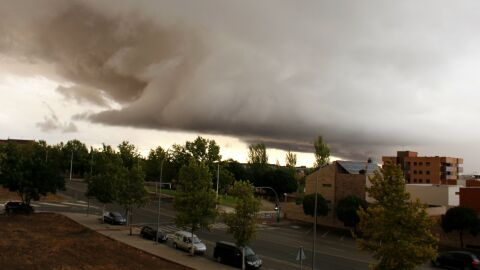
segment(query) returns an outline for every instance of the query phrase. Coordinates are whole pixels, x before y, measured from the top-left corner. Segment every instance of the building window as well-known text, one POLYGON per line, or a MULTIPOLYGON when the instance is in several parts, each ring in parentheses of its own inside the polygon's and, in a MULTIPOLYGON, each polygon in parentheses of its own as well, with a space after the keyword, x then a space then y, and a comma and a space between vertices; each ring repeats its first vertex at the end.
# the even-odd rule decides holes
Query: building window
POLYGON ((423 180, 421 179, 419 179, 419 183, 423 183, 423 180))
POLYGON ((421 171, 418 171, 419 174, 423 174, 423 171, 419 170, 421 171))
POLYGON ((417 164, 417 162, 413 162, 413 165, 416 166, 417 164))
POLYGON ((429 175, 430 175, 430 171, 426 171, 426 174, 429 175))
POLYGON ((415 174, 417 174, 417 171, 415 170, 412 172, 415 174))
POLYGON ((419 162, 419 166, 423 166, 423 162, 419 162))
POLYGON ((430 162, 426 162, 426 166, 430 166, 430 162))
POLYGON ((411 164, 411 162, 407 162, 407 165, 410 166, 411 164))
POLYGON ((330 184, 322 184, 323 187, 332 187, 332 185, 330 184))
POLYGON ((417 179, 415 177, 413 181, 415 183, 417 183, 417 179))
POLYGON ((428 179, 427 178, 426 183, 430 183, 430 180, 428 179))

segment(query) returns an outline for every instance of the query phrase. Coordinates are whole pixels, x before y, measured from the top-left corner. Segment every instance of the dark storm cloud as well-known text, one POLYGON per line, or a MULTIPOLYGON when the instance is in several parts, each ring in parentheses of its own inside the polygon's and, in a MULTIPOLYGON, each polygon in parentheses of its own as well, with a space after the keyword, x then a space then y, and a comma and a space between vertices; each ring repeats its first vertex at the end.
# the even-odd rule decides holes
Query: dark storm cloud
POLYGON ((267 0, 263 1, 52 1, 21 1, 0 4, 0 53, 26 61, 41 62, 55 66, 57 73, 74 86, 58 89, 64 96, 73 100, 105 106, 108 99, 121 105, 121 109, 108 109, 95 113, 80 112, 75 118, 111 125, 232 135, 249 143, 261 141, 272 147, 311 152, 313 139, 321 133, 333 149, 333 154, 349 158, 361 158, 391 151, 400 146, 426 145, 448 141, 453 131, 463 127, 453 112, 460 101, 465 106, 476 105, 470 95, 474 93, 469 87, 480 85, 478 80, 461 71, 468 68, 470 63, 462 61, 478 54, 479 42, 475 37, 477 33, 479 2, 462 1, 462 5, 445 1, 304 1, 300 2, 267 0), (466 80, 471 86, 461 85, 466 80))

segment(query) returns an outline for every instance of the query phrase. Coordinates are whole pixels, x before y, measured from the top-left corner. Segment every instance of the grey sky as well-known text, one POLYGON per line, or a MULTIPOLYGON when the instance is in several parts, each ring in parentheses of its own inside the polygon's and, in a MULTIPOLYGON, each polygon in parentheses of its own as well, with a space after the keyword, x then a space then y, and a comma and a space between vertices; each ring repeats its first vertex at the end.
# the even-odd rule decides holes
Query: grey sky
MULTIPOLYGON (((313 138, 321 133, 332 147, 334 154, 346 158, 378 157, 404 147, 430 155, 463 156, 471 171, 480 165, 477 158, 479 129, 476 125, 479 114, 478 98, 480 51, 480 1, 307 1, 251 0, 233 1, 217 0, 191 1, 183 0, 161 1, 43 1, 5 1, 0 4, 0 56, 45 67, 31 70, 20 69, 15 72, 47 76, 60 82, 61 86, 57 88, 67 101, 83 104, 85 108, 71 116, 73 121, 86 121, 107 125, 230 135, 246 142, 262 141, 276 148, 311 151, 313 138), (100 109, 92 110, 88 104, 100 109)), ((38 126, 44 129, 53 120, 48 115, 38 126)))

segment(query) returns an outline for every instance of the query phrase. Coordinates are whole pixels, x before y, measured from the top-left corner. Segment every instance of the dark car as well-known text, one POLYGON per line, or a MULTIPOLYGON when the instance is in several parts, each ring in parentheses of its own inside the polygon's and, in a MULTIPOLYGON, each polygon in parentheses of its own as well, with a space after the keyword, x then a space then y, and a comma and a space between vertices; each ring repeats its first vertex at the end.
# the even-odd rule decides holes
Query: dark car
POLYGON ((469 269, 473 270, 476 269, 480 269, 480 262, 476 255, 472 253, 465 251, 450 251, 444 252, 439 254, 435 261, 432 261, 432 265, 439 267, 446 267, 452 269, 469 269))
MULTIPOLYGON (((228 242, 220 241, 215 244, 213 257, 219 262, 231 265, 237 267, 242 267, 242 253, 241 249, 234 244, 228 242)), ((262 261, 254 252, 250 247, 246 246, 245 249, 245 264, 247 269, 259 269, 262 265, 262 261)))
MULTIPOLYGON (((144 238, 148 239, 153 240, 157 237, 157 230, 149 226, 143 226, 141 229, 140 235, 144 238)), ((166 233, 159 230, 158 233, 158 237, 157 242, 165 242, 167 239, 167 235, 166 233)))
POLYGON ((4 206, 5 213, 9 214, 13 213, 17 213, 28 214, 33 212, 33 207, 22 202, 16 201, 9 201, 11 202, 7 202, 4 206))
POLYGON ((116 212, 106 212, 103 217, 105 222, 108 223, 115 225, 124 225, 126 224, 126 220, 120 213, 116 212))

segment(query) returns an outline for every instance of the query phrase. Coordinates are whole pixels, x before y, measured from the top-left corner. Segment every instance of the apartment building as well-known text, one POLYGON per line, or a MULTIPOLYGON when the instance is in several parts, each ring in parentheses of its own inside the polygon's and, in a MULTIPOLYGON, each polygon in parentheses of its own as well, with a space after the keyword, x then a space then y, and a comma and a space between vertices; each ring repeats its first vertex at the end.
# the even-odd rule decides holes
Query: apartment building
POLYGON ((417 152, 409 151, 398 151, 396 156, 386 156, 382 157, 383 164, 391 163, 400 165, 403 171, 405 177, 406 183, 435 184, 456 185, 459 178, 458 174, 463 172, 463 168, 459 166, 464 163, 462 158, 431 156, 432 157, 426 156, 420 157, 417 152))

